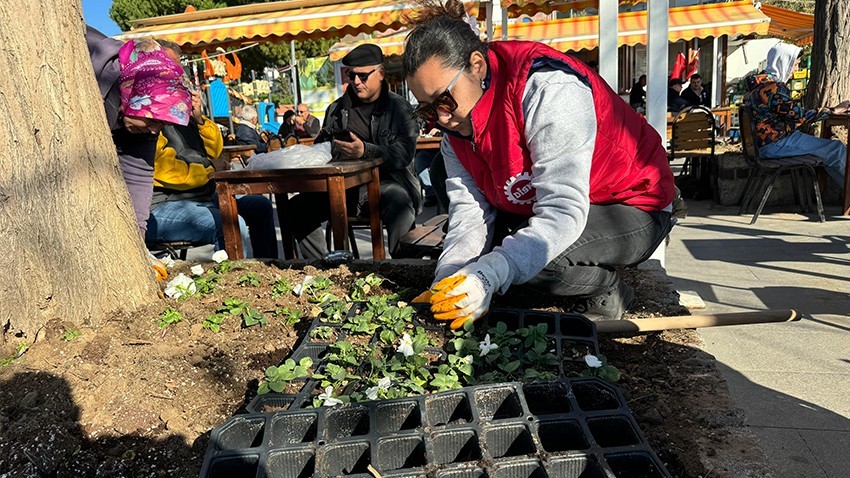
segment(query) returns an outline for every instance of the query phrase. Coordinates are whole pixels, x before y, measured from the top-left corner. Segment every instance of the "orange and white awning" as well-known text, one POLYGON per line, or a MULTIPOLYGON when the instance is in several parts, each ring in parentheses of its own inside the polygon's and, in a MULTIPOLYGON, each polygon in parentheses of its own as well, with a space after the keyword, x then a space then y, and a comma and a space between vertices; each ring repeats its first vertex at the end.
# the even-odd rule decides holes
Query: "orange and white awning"
POLYGON ((813 42, 814 20, 814 16, 772 6, 761 4, 761 11, 771 19, 768 35, 774 37, 782 38, 790 40, 800 45, 813 42))
MULTIPOLYGON (((751 1, 722 3, 673 8, 669 9, 668 37, 671 42, 686 39, 716 37, 739 34, 767 34, 769 27, 770 19, 752 5, 751 1)), ((535 41, 545 43, 560 51, 577 51, 594 48, 598 45, 599 19, 596 15, 567 19, 511 24, 508 28, 508 39, 535 41)), ((619 15, 618 45, 646 44, 648 19, 646 11, 623 13, 619 15)), ((501 27, 497 26, 493 38, 501 38, 501 27)))
POLYGON ((420 7, 414 0, 371 0, 355 1, 333 0, 293 0, 196 11, 136 21, 134 29, 116 37, 122 40, 143 37, 152 37, 172 41, 191 50, 203 49, 214 46, 261 41, 285 41, 336 37, 396 29, 403 25, 405 17, 420 7))
MULTIPOLYGON (((686 39, 716 37, 724 35, 768 33, 770 19, 753 6, 749 1, 735 2, 675 8, 669 10, 668 38, 671 42, 686 39)), ((599 19, 596 15, 566 19, 508 24, 508 40, 518 40, 535 41, 547 44, 560 51, 577 51, 595 48, 598 42, 599 19)), ((647 11, 619 14, 619 45, 646 44, 647 32, 647 11)), ((404 42, 407 32, 402 32, 381 38, 335 44, 330 50, 330 58, 335 61, 341 58, 350 50, 363 43, 373 43, 381 47, 385 55, 402 54, 404 50, 404 42)), ((496 26, 494 38, 501 39, 501 26, 496 26)))
MULTIPOLYGON (((588 8, 598 8, 599 4, 599 0, 500 0, 502 8, 507 10, 510 17, 514 18, 523 14, 530 15, 530 16, 541 12, 547 14, 557 11, 566 12, 570 10, 582 10, 588 8)), ((641 2, 646 0, 620 0, 618 4, 623 4, 627 5, 641 2)))

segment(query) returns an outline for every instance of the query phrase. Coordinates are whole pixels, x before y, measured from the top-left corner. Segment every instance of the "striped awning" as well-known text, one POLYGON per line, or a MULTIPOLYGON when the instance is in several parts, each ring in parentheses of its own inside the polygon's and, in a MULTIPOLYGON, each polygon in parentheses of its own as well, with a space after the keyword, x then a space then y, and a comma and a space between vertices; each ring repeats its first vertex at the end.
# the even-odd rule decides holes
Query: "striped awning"
POLYGON ((774 37, 782 38, 790 40, 800 45, 812 43, 813 39, 814 21, 814 16, 772 6, 761 4, 761 11, 771 19, 768 35, 774 37))
MULTIPOLYGON (((739 34, 767 34, 770 20, 748 1, 674 8, 669 10, 669 41, 739 34)), ((539 41, 561 51, 577 51, 596 48, 598 40, 598 16, 586 16, 567 19, 508 24, 508 39, 513 40, 539 41)), ((619 14, 619 45, 645 44, 647 32, 647 11, 619 14)), ((403 54, 406 30, 397 34, 375 39, 336 43, 330 50, 330 58, 335 61, 360 44, 373 43, 381 47, 385 55, 403 54)), ((494 38, 501 39, 501 26, 496 26, 494 38)))
POLYGON ((405 16, 420 8, 414 0, 371 0, 355 1, 333 0, 292 0, 197 11, 139 20, 130 31, 116 37, 122 40, 143 37, 154 37, 172 41, 191 51, 205 48, 259 41, 285 41, 336 37, 396 29, 402 26, 405 16))
MULTIPOLYGON (((674 8, 669 9, 668 36, 670 42, 686 39, 716 37, 727 35, 760 33, 765 35, 768 31, 770 19, 757 9, 748 1, 711 4, 674 8)), ((560 51, 576 51, 595 48, 598 43, 599 19, 595 16, 587 16, 559 20, 521 23, 509 25, 507 39, 537 41, 547 44, 560 51)), ((619 15, 618 45, 646 44, 648 19, 646 11, 623 13, 619 15)), ((502 38, 500 25, 494 34, 494 38, 502 38)))
MULTIPOLYGON (((599 4, 599 0, 500 0, 502 8, 508 11, 509 17, 515 18, 523 14, 529 15, 533 15, 541 12, 547 14, 557 11, 566 12, 570 10, 582 10, 588 8, 598 8, 599 4)), ((633 4, 641 2, 646 0, 620 0, 618 4, 633 4)))

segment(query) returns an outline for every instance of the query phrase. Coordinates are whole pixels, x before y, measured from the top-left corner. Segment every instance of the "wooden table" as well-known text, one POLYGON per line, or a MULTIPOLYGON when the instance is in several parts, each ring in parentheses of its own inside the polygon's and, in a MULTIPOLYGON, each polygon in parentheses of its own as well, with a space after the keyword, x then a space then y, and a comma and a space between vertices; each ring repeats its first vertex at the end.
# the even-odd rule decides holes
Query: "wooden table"
POLYGON ((336 161, 320 167, 292 168, 269 170, 251 170, 223 171, 212 173, 209 178, 215 180, 221 212, 226 252, 231 259, 242 259, 244 255, 241 241, 235 195, 248 194, 274 194, 282 236, 285 258, 296 258, 293 237, 285 219, 285 212, 289 193, 300 192, 328 192, 330 201, 330 220, 333 232, 334 250, 344 250, 348 244, 348 219, 345 190, 368 183, 368 195, 373 258, 377 260, 384 259, 385 255, 379 211, 380 190, 379 166, 384 161, 380 158, 370 160, 336 161))
MULTIPOLYGON (((823 122, 821 133, 821 137, 826 138, 831 138, 832 134, 832 128, 836 126, 843 126, 847 128, 848 138, 848 143, 850 143, 850 114, 833 114, 823 122)), ((850 215, 850 166, 850 150, 850 144, 848 144, 847 153, 847 163, 845 167, 845 173, 843 193, 842 215, 850 215)))
POLYGON ((237 160, 241 162, 244 167, 247 163, 247 159, 255 153, 255 146, 251 145, 230 145, 228 146, 223 146, 220 157, 230 162, 237 160))
POLYGON ((417 141, 416 151, 429 150, 435 150, 439 149, 443 138, 442 136, 428 137, 424 137, 420 136, 417 141))

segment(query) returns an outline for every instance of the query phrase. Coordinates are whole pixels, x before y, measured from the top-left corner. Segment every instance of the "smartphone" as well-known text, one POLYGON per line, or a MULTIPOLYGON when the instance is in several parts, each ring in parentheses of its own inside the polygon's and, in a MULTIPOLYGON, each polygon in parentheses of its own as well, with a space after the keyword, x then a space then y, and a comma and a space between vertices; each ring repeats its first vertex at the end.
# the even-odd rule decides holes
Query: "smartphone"
POLYGON ((338 130, 333 133, 334 139, 339 141, 346 142, 354 142, 351 136, 351 132, 348 130, 338 130))

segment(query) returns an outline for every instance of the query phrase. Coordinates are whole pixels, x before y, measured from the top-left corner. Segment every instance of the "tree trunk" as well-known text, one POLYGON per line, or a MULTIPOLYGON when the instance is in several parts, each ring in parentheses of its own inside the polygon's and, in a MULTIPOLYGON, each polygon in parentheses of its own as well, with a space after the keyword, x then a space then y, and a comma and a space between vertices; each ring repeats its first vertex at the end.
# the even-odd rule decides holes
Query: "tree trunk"
POLYGON ((129 197, 118 168, 116 150, 107 127, 104 108, 94 77, 85 41, 80 0, 0 1, 0 166, 0 307, 0 326, 4 343, 13 334, 25 333, 25 340, 33 341, 37 330, 53 317, 79 324, 96 324, 117 308, 131 309, 157 299, 157 287, 133 213, 129 197))
POLYGON ((808 84, 806 100, 808 106, 812 108, 834 106, 842 101, 850 100, 850 3, 846 0, 818 0, 815 5, 814 38, 812 48, 811 78, 808 84))

